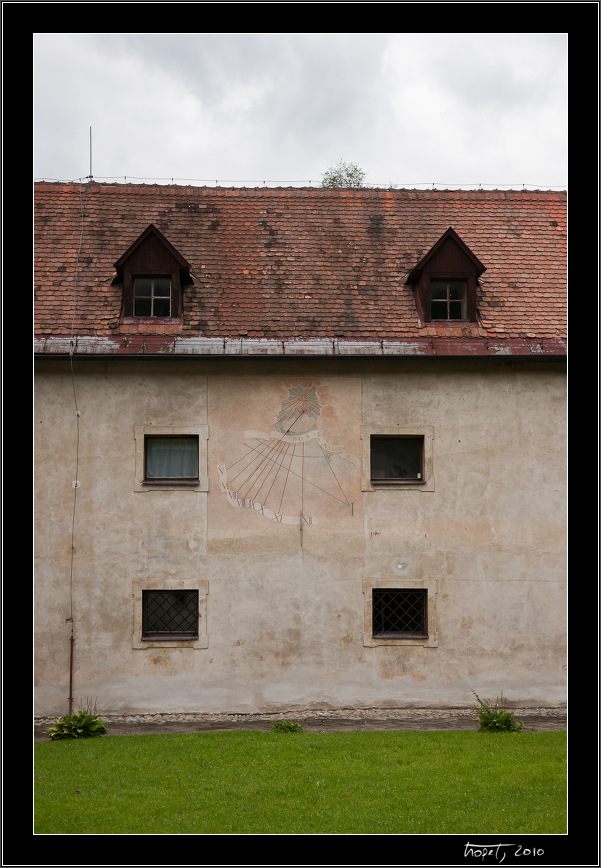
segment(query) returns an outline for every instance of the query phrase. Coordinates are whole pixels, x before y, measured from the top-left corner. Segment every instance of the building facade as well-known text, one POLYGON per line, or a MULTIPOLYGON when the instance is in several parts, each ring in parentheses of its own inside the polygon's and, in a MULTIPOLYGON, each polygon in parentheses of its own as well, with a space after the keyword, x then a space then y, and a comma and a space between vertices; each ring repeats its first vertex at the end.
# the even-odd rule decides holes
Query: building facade
POLYGON ((500 696, 517 707, 561 707, 565 701, 565 195, 538 191, 231 190, 188 187, 36 183, 36 612, 36 715, 53 716, 92 697, 104 714, 252 713, 367 708, 465 708, 478 695, 500 696))

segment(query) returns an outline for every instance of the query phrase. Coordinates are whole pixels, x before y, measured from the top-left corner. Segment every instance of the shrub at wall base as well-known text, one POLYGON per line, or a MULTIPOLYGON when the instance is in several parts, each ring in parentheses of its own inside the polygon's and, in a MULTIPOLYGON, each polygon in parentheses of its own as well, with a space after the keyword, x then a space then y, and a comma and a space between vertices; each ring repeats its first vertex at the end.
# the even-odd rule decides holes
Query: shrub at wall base
POLYGON ((97 715, 88 714, 80 710, 74 714, 58 718, 55 724, 46 730, 51 740, 98 737, 107 733, 107 727, 105 721, 99 719, 97 715))
POLYGON ((503 708, 499 708, 498 703, 491 707, 480 699, 476 693, 472 691, 480 706, 472 712, 478 715, 479 723, 478 732, 515 732, 522 731, 523 727, 522 723, 514 720, 513 712, 509 712, 503 708))

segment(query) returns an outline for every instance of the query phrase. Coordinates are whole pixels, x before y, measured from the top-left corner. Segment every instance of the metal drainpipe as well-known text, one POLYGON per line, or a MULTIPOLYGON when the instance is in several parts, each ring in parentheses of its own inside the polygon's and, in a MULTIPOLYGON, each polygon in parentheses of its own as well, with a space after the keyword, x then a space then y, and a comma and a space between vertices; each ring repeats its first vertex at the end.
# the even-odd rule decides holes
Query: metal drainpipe
POLYGON ((69 710, 68 712, 69 716, 72 715, 73 689, 72 691, 73 681, 73 651, 74 641, 73 624, 73 620, 74 619, 70 618, 66 620, 71 622, 70 651, 69 676, 69 710))

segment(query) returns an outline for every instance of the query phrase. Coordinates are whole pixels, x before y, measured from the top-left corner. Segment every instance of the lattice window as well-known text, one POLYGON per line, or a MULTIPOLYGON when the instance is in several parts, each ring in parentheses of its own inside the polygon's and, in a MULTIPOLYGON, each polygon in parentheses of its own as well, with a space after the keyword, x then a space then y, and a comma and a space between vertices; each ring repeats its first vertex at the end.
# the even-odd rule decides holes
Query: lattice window
POLYGON ((427 589, 372 589, 373 635, 378 638, 428 638, 427 595, 427 589))
POLYGON ((143 590, 142 595, 143 616, 142 621, 142 638, 155 640, 190 639, 198 639, 198 590, 143 590))

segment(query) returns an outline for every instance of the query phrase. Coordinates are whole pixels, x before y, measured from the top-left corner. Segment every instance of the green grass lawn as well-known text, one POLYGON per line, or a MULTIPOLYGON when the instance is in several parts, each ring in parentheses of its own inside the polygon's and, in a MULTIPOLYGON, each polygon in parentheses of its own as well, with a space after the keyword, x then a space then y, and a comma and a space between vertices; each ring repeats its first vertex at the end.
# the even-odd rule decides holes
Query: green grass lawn
POLYGON ((472 732, 411 732, 279 733, 246 731, 153 735, 112 736, 79 740, 35 744, 35 834, 446 834, 566 834, 566 731, 492 734, 472 732))

